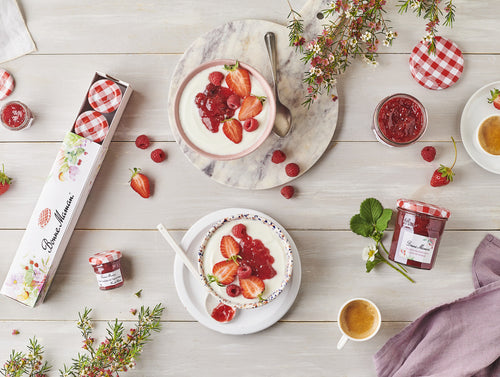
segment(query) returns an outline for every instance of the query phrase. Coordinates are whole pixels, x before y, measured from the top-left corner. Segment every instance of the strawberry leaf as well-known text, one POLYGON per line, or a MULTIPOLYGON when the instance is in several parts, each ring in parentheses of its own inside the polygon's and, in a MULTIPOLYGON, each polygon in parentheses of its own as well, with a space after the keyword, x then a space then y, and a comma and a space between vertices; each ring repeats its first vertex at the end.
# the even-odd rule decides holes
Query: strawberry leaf
POLYGON ((384 261, 381 259, 377 258, 372 261, 369 261, 369 259, 366 263, 366 272, 369 273, 375 266, 384 261))
POLYGON ((377 199, 373 198, 368 198, 361 203, 360 208, 360 215, 363 219, 372 224, 375 224, 382 214, 383 212, 383 208, 381 204, 377 199))
POLYGON ((374 231, 374 225, 369 222, 363 218, 360 214, 356 214, 351 218, 350 223, 350 229, 355 233, 364 237, 371 237, 374 231))
POLYGON ((392 214, 392 210, 390 209, 384 209, 381 216, 377 219, 375 227, 378 232, 382 232, 386 230, 389 222, 391 220, 392 214))

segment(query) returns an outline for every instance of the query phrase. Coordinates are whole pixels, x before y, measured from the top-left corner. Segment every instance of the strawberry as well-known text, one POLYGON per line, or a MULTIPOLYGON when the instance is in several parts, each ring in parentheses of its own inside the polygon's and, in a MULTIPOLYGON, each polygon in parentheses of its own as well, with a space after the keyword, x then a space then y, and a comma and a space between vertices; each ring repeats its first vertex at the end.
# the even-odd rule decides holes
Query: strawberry
POLYGON ((496 109, 500 109, 500 90, 495 88, 494 89, 490 91, 490 94, 491 98, 488 98, 488 103, 493 103, 493 104, 496 109))
POLYGON ((243 128, 241 124, 237 119, 231 118, 232 119, 225 120, 223 124, 223 131, 227 138, 229 139, 236 144, 238 144, 242 141, 243 133, 243 128))
POLYGON ((209 74, 208 78, 211 83, 217 86, 220 86, 224 77, 223 73, 216 71, 214 71, 209 74))
POLYGON ((10 187, 11 182, 12 184, 12 179, 5 174, 4 170, 4 166, 2 163, 2 170, 0 173, 0 195, 4 194, 10 187))
POLYGON ((228 235, 222 237, 220 244, 220 250, 223 257, 227 259, 230 259, 236 262, 236 258, 241 258, 239 255, 241 249, 239 244, 238 243, 232 236, 228 235))
POLYGON ((243 98, 251 94, 251 83, 249 71, 245 69, 240 67, 238 61, 233 65, 225 65, 224 68, 225 70, 229 71, 225 79, 227 86, 228 84, 229 89, 242 98, 243 98))
POLYGON ((208 282, 211 283, 215 282, 220 286, 231 284, 235 279, 237 272, 238 264, 231 260, 226 260, 217 263, 213 266, 212 273, 208 275, 208 282))
POLYGON ((132 176, 130 180, 130 185, 134 191, 135 191, 144 198, 148 198, 150 195, 150 185, 148 177, 141 173, 140 172, 141 169, 136 168, 132 169, 134 170, 130 169, 132 172, 132 176))
POLYGON ((452 170, 456 162, 457 156, 457 150, 455 141, 452 136, 451 140, 452 139, 455 151, 455 156, 454 161, 451 167, 447 167, 441 164, 439 168, 435 170, 431 178, 430 182, 431 186, 436 187, 443 186, 448 184, 452 181, 455 174, 452 170))
POLYGON ((251 95, 245 97, 241 105, 240 112, 239 110, 238 118, 240 121, 244 121, 248 119, 252 118, 258 115, 262 111, 263 105, 264 100, 265 101, 266 97, 259 97, 251 95))
POLYGON ((262 279, 254 275, 253 275, 246 279, 240 279, 240 285, 242 292, 243 296, 248 299, 253 299, 259 297, 265 289, 265 285, 262 279))

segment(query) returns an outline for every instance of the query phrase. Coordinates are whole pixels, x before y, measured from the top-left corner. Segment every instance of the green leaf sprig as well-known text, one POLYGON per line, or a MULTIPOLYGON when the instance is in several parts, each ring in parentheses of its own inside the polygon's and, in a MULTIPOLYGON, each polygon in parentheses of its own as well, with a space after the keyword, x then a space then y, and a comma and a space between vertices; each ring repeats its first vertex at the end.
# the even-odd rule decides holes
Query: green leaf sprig
MULTIPOLYGON (((392 210, 383 208, 382 204, 376 198, 368 198, 361 203, 360 208, 360 212, 352 217, 350 221, 350 229, 355 233, 364 237, 374 239, 377 250, 380 246, 388 255, 389 253, 383 244, 382 239, 385 231, 392 216, 392 210)), ((375 251, 366 262, 366 272, 370 272, 378 263, 385 263, 403 275, 411 282, 416 283, 407 273, 407 270, 399 264, 395 265, 388 261, 382 254, 375 251)))

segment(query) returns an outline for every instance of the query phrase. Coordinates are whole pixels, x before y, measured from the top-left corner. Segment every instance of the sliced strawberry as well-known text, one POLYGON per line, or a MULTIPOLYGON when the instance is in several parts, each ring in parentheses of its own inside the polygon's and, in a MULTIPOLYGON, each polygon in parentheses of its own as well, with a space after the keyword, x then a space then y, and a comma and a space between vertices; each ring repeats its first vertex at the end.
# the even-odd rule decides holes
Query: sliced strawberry
POLYGON ((238 120, 232 118, 225 121, 224 120, 223 127, 223 131, 227 138, 229 139, 236 144, 238 144, 242 141, 243 133, 243 128, 241 124, 238 120))
POLYGON ((236 258, 241 258, 239 255, 241 248, 237 241, 231 236, 227 235, 222 237, 220 245, 220 250, 223 257, 227 259, 231 259, 236 262, 236 258))
POLYGON ((226 260, 217 263, 213 266, 212 273, 207 276, 209 283, 215 282, 219 285, 222 286, 230 284, 234 281, 237 273, 238 264, 232 260, 226 260))
POLYGON ((226 83, 231 90, 236 94, 242 98, 243 98, 251 94, 251 83, 250 76, 249 72, 245 69, 240 67, 237 60, 235 65, 225 65, 224 67, 228 72, 225 79, 226 83))
POLYGON ((242 292, 243 296, 248 299, 253 299, 259 297, 265 289, 265 284, 262 279, 254 275, 253 275, 246 279, 240 279, 240 285, 242 292))
POLYGON ((500 90, 495 88, 494 89, 490 91, 490 98, 488 98, 488 103, 493 103, 494 107, 498 109, 500 109, 500 90))
POLYGON ((132 173, 132 176, 130 181, 130 185, 134 191, 135 191, 144 198, 148 198, 150 195, 150 185, 148 177, 141 173, 140 174, 140 169, 136 168, 132 169, 134 170, 131 169, 132 173))
POLYGON ((239 121, 244 121, 248 119, 253 118, 259 114, 262 110, 263 106, 263 102, 265 101, 266 97, 259 97, 251 95, 244 98, 238 116, 239 121))

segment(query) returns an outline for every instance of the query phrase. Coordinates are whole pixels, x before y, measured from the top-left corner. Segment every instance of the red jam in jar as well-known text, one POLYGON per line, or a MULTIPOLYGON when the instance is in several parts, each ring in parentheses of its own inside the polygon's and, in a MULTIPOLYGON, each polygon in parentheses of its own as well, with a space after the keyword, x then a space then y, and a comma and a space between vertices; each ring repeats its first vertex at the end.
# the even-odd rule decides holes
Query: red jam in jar
POLYGON ((427 126, 427 114, 425 109, 421 103, 415 98, 406 94, 395 94, 384 99, 379 103, 375 111, 372 128, 378 140, 390 146, 403 146, 411 144, 422 136, 427 126))
POLYGON ((33 116, 31 112, 27 106, 22 103, 17 101, 8 102, 8 103, 4 105, 0 111, 0 117, 2 125, 8 129, 16 131, 24 129, 30 127, 33 120, 33 116))
POLYGON ((445 228, 445 224, 451 213, 447 209, 433 205, 413 200, 399 199, 397 202, 397 217, 389 255, 390 260, 406 265, 423 269, 432 269, 436 258, 441 237, 445 228))
POLYGON ((99 287, 102 290, 108 290, 120 287, 124 284, 121 269, 121 262, 122 252, 115 250, 111 250, 94 254, 93 256, 89 258, 89 263, 93 266, 99 287))

